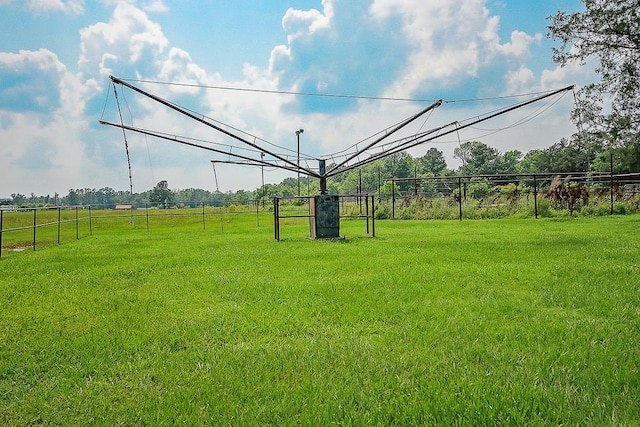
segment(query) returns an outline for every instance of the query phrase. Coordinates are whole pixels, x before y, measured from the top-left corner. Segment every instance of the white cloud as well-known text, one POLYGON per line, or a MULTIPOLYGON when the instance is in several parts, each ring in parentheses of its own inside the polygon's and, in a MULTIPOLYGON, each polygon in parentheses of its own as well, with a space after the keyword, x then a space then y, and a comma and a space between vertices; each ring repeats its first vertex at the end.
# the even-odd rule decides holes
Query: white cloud
POLYGON ((169 11, 169 7, 165 4, 163 0, 153 0, 147 2, 143 4, 141 8, 146 12, 151 13, 166 13, 169 11))
POLYGON ((86 76, 105 76, 115 72, 122 75, 136 69, 142 75, 146 75, 160 65, 160 56, 169 43, 158 24, 151 21, 143 11, 131 5, 124 3, 118 5, 108 23, 100 22, 80 30, 81 42, 81 56, 79 62, 79 68, 86 76))
POLYGON ((27 4, 31 10, 37 13, 56 12, 60 12, 79 15, 84 12, 84 0, 66 0, 68 1, 60 0, 27 0, 27 4))
POLYGON ((275 74, 279 73, 278 68, 285 68, 288 66, 286 64, 291 62, 292 60, 290 47, 282 45, 279 45, 274 48, 271 53, 269 63, 269 71, 275 74))
POLYGON ((20 50, 19 53, 0 52, 0 64, 3 68, 17 70, 35 68, 39 70, 52 70, 59 73, 66 69, 65 65, 59 61, 56 54, 47 49, 40 49, 37 51, 20 50))
POLYGON ((193 62, 188 52, 175 47, 170 49, 168 56, 161 64, 157 79, 166 82, 174 82, 184 84, 184 86, 171 86, 171 90, 175 93, 196 95, 202 91, 196 85, 206 85, 210 83, 211 79, 205 70, 193 62))
POLYGON ((506 56, 512 56, 518 58, 524 58, 530 51, 529 47, 533 43, 539 43, 542 39, 542 35, 538 33, 532 36, 518 30, 514 30, 511 34, 511 41, 497 46, 500 53, 506 56))
POLYGON ((0 53, 0 81, 7 79, 12 81, 0 98, 4 101, 0 105, 0 116, 3 156, 0 156, 0 169, 4 176, 19 176, 20 180, 12 180, 12 191, 27 193, 39 190, 44 186, 50 189, 53 182, 71 185, 70 179, 80 182, 87 167, 87 161, 83 136, 88 127, 85 106, 86 100, 98 93, 95 81, 83 82, 74 74, 70 72, 54 53, 45 49, 34 51, 20 51, 16 53, 0 53), (22 79, 19 84, 15 78, 22 79), (5 95, 13 93, 14 97, 5 95))
POLYGON ((527 93, 531 87, 536 85, 536 78, 532 70, 523 65, 517 70, 508 72, 505 78, 506 82, 505 91, 501 94, 507 95, 523 93, 527 93))
POLYGON ((290 8, 287 10, 282 20, 282 27, 288 34, 288 41, 290 43, 297 38, 306 35, 312 35, 320 31, 329 29, 331 26, 331 22, 334 15, 334 7, 333 0, 322 0, 323 12, 318 11, 317 9, 301 10, 290 8))
POLYGON ((555 88, 563 84, 575 83, 579 86, 585 84, 598 80, 598 77, 594 71, 597 67, 596 61, 590 59, 583 65, 576 62, 574 63, 570 63, 564 66, 558 66, 552 69, 543 70, 540 77, 541 87, 543 90, 555 88))
POLYGON ((434 86, 442 88, 443 82, 452 86, 459 84, 466 79, 479 76, 481 72, 508 58, 524 59, 529 53, 531 44, 541 40, 541 34, 532 35, 516 30, 512 32, 510 41, 502 44, 499 34, 500 20, 498 16, 491 16, 484 0, 458 0, 443 2, 415 0, 375 0, 370 9, 371 15, 380 21, 397 17, 402 20, 406 40, 412 47, 406 67, 408 71, 403 78, 395 82, 386 92, 400 96, 409 96, 419 90, 434 86))
POLYGON ((22 50, 17 53, 0 52, 0 108, 34 111, 34 110, 45 111, 56 108, 59 104, 58 89, 61 80, 66 71, 65 65, 61 63, 54 53, 46 49, 35 51, 22 50))

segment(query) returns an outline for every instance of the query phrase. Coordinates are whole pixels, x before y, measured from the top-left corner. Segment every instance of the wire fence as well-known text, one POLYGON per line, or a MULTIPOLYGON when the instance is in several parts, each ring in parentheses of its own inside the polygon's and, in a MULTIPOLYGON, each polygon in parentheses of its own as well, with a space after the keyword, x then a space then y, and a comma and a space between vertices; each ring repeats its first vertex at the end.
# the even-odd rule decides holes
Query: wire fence
POLYGON ((59 244, 63 241, 75 240, 92 235, 97 232, 110 232, 116 230, 145 230, 149 232, 155 229, 180 226, 185 227, 192 225, 194 229, 217 230, 222 233, 234 227, 261 226, 261 222, 270 221, 271 204, 245 200, 222 206, 215 207, 203 201, 198 208, 184 207, 182 202, 161 203, 157 204, 151 203, 132 205, 119 205, 111 210, 102 205, 23 208, 4 206, 0 210, 0 258, 8 252, 19 252, 53 244, 59 244))
MULTIPOLYGON (((597 174, 573 173, 569 174, 530 174, 394 178, 379 186, 376 192, 340 197, 340 218, 366 219, 369 235, 369 220, 380 219, 456 219, 497 218, 518 215, 529 217, 572 215, 608 215, 640 212, 640 173, 620 174, 597 174), (385 195, 386 183, 391 183, 391 191, 385 195)), ((4 206, 0 210, 0 256, 90 236, 97 232, 109 233, 118 230, 151 230, 177 226, 225 233, 237 228, 272 226, 277 240, 280 232, 280 223, 301 225, 309 222, 312 217, 308 197, 274 198, 273 204, 264 199, 231 201, 223 206, 214 206, 209 202, 200 202, 198 207, 194 202, 141 203, 112 206, 101 205, 24 208, 4 206)))
POLYGON ((383 186, 378 190, 380 206, 376 218, 409 219, 499 218, 518 214, 537 217, 571 215, 598 215, 640 212, 640 173, 617 174, 603 173, 598 174, 580 173, 551 174, 521 174, 395 178, 387 181, 391 186, 383 186))

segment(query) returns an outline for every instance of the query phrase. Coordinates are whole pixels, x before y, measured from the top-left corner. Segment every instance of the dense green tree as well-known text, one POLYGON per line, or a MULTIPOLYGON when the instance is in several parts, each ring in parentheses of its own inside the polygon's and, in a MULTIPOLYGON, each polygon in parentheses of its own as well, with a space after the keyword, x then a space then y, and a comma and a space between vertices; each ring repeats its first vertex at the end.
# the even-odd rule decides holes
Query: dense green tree
POLYGON ((406 178, 414 175, 414 165, 413 158, 407 152, 401 152, 392 154, 382 159, 383 171, 383 176, 398 178, 406 178))
POLYGON ((626 144, 615 151, 618 167, 614 172, 619 173, 640 172, 640 140, 636 139, 637 140, 630 141, 626 144))
POLYGON ((545 169, 536 172, 585 172, 590 170, 591 164, 596 157, 596 153, 586 150, 573 140, 562 139, 561 141, 544 150, 546 155, 545 169))
POLYGON ((381 186, 380 190, 380 194, 379 194, 382 199, 389 199, 393 197, 401 197, 401 192, 400 188, 396 183, 391 181, 387 181, 381 186))
POLYGON ((11 196, 13 205, 20 206, 25 204, 27 199, 25 195, 18 193, 12 193, 11 196))
POLYGON ((528 152, 518 163, 516 168, 518 173, 536 173, 544 171, 548 169, 547 163, 548 157, 544 150, 536 149, 528 152))
POLYGON ((245 205, 249 203, 253 200, 253 193, 243 190, 239 190, 234 193, 230 192, 224 195, 224 205, 231 205, 236 204, 245 205))
POLYGON ((447 167, 446 161, 443 152, 437 149, 432 147, 423 156, 418 158, 417 161, 419 168, 420 174, 431 174, 436 176, 441 174, 447 167))
POLYGON ((553 59, 562 66, 574 62, 584 63, 590 58, 598 61, 597 71, 600 80, 584 87, 578 93, 578 102, 572 117, 580 124, 585 132, 600 135, 610 147, 624 146, 628 143, 637 143, 640 126, 640 3, 636 0, 582 0, 584 7, 583 11, 573 13, 559 12, 551 18, 551 24, 548 28, 550 38, 560 42, 560 46, 553 49, 553 59))
POLYGON ((105 187, 98 190, 99 194, 100 203, 107 209, 111 209, 115 206, 114 202, 114 198, 116 193, 111 187, 105 187))
POLYGON ((496 160, 496 172, 499 174, 513 174, 517 173, 517 167, 519 162, 523 155, 519 150, 511 150, 499 156, 496 160))
POLYGON ((65 197, 66 201, 66 204, 70 206, 77 206, 82 204, 82 196, 80 190, 70 189, 67 196, 65 197))
POLYGON ((173 192, 169 189, 168 184, 166 180, 162 180, 152 189, 148 199, 150 203, 159 207, 168 207, 168 205, 174 202, 174 196, 173 192))
POLYGON ((595 172, 611 172, 611 162, 613 159, 613 173, 630 173, 640 171, 640 142, 630 142, 623 146, 614 148, 609 150, 600 152, 596 157, 592 163, 591 170, 595 172))
MULTIPOLYGON (((395 153, 381 159, 381 174, 385 179, 396 178, 404 178, 413 177, 415 172, 415 163, 411 155, 403 151, 404 152, 395 153)), ((402 191, 407 191, 411 185, 409 182, 403 182, 399 184, 402 191)))
POLYGON ((461 144, 454 149, 454 156, 462 161, 463 165, 460 167, 459 172, 466 175, 489 174, 497 173, 497 162, 500 155, 498 150, 478 141, 468 141, 461 144))

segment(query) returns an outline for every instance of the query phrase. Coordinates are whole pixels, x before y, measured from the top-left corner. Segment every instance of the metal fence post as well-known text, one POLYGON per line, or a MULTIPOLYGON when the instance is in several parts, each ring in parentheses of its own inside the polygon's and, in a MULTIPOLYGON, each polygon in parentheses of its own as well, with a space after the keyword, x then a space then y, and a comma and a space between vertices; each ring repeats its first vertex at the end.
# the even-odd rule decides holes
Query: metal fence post
POLYGON ((205 211, 205 203, 203 200, 202 205, 202 214, 203 226, 203 230, 206 230, 206 226, 205 211))
POLYGON ((57 210, 58 215, 57 228, 57 243, 60 244, 61 230, 61 209, 58 205, 57 210))
POLYGON ((395 181, 392 180, 392 219, 395 220, 395 181))
POLYGON ((274 197, 273 201, 274 209, 274 236, 276 241, 280 241, 279 219, 279 205, 278 198, 274 197))
POLYGON ((2 255, 2 246, 3 228, 3 216, 4 210, 0 209, 0 259, 2 255))
POLYGON ((255 200, 256 214, 256 219, 257 227, 260 227, 259 214, 259 200, 257 199, 255 200))
POLYGON ((33 249, 35 252, 36 248, 36 237, 37 221, 37 217, 36 208, 34 208, 33 211, 33 249))
POLYGON ((459 219, 461 222, 463 218, 462 207, 462 196, 463 198, 462 191, 462 181, 461 177, 458 177, 458 188, 459 192, 458 196, 459 202, 459 219))
POLYGON ((365 207, 366 227, 366 232, 368 235, 370 231, 369 222, 369 196, 365 196, 365 207))
POLYGON ((372 225, 372 237, 375 237, 375 200, 374 202, 375 196, 372 195, 371 198, 371 209, 372 215, 371 213, 372 225))
POLYGON ((613 164, 613 154, 611 151, 610 156, 610 214, 613 215, 614 213, 614 185, 613 164))
POLYGON ((79 237, 79 225, 78 206, 76 206, 75 209, 75 218, 76 234, 76 238, 78 241, 79 237))
POLYGON ((537 179, 536 175, 533 176, 534 194, 534 210, 535 218, 538 219, 538 212, 537 193, 537 179))

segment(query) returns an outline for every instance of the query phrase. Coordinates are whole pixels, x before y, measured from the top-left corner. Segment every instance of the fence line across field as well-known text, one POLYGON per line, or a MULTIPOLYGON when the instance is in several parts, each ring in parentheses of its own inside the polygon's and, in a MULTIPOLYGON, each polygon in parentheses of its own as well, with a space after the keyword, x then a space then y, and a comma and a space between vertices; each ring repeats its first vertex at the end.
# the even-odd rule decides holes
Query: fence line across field
MULTIPOLYGON (((640 173, 628 173, 622 174, 573 172, 569 173, 537 174, 530 173, 522 174, 499 174, 444 176, 392 178, 385 182, 391 182, 394 186, 391 192, 392 208, 392 218, 395 219, 396 203, 398 199, 409 199, 420 196, 419 184, 433 184, 446 183, 454 185, 447 188, 447 196, 455 195, 455 199, 459 206, 459 220, 463 219, 462 213, 463 200, 467 200, 467 190, 470 185, 485 182, 495 184, 515 184, 516 191, 520 194, 533 194, 535 217, 538 218, 538 197, 546 187, 542 184, 546 182, 550 184, 555 181, 568 184, 579 182, 583 182, 590 185, 592 190, 594 186, 600 185, 601 195, 606 192, 609 196, 610 214, 614 214, 614 206, 616 193, 640 194, 640 173), (413 184, 412 188, 407 188, 397 196, 395 186, 403 183, 413 184), (518 186, 523 185, 524 189, 517 190, 518 186)), ((443 191, 437 191, 441 196, 443 191)))
POLYGON ((38 244, 38 230, 57 226, 55 240, 59 245, 62 237, 62 225, 71 223, 75 225, 75 238, 80 240, 80 225, 88 222, 88 230, 83 231, 89 235, 93 235, 94 223, 99 220, 126 219, 133 225, 133 221, 144 219, 147 232, 151 230, 151 220, 160 217, 199 217, 203 228, 207 228, 207 216, 220 216, 220 228, 224 233, 224 215, 256 215, 256 226, 260 227, 260 214, 264 212, 264 204, 259 201, 232 202, 229 206, 214 206, 201 201, 199 208, 177 208, 182 202, 154 204, 146 203, 142 206, 131 205, 121 205, 115 209, 105 209, 104 205, 42 207, 28 208, 3 207, 0 211, 0 258, 7 247, 6 236, 28 230, 32 230, 28 240, 23 239, 11 246, 20 251, 29 248, 35 251, 38 244), (12 215, 20 217, 12 221, 13 226, 7 226, 8 218, 12 215), (255 206, 255 210, 236 210, 239 205, 246 208, 255 206), (63 218, 62 212, 72 212, 73 217, 63 218), (57 212, 52 218, 51 212, 57 212), (163 209, 156 209, 160 204, 163 209), (111 214, 95 214, 109 212, 111 214))
MULTIPOLYGON (((260 227, 261 214, 269 212, 273 214, 275 238, 279 237, 280 219, 287 218, 310 219, 309 197, 275 197, 273 205, 262 198, 250 200, 230 200, 222 206, 209 202, 180 201, 169 203, 140 203, 113 205, 103 205, 35 207, 0 206, 0 258, 5 250, 36 249, 38 242, 61 242, 63 228, 72 223, 76 240, 83 234, 93 235, 95 223, 114 219, 127 218, 132 224, 143 219, 147 231, 151 230, 153 220, 162 217, 198 217, 203 229, 206 230, 212 216, 217 217, 215 223, 219 223, 220 231, 225 232, 225 215, 256 215, 256 226, 260 227), (38 231, 55 227, 55 233, 50 233, 46 241, 38 231), (8 237, 24 233, 25 235, 8 243, 8 237)), ((383 201, 391 204, 391 219, 396 219, 397 200, 410 201, 422 197, 432 199, 445 198, 458 204, 458 219, 463 220, 463 202, 467 203, 467 190, 479 182, 491 183, 496 188, 501 184, 515 184, 517 194, 533 195, 535 216, 539 214, 539 196, 546 193, 554 180, 561 180, 569 186, 578 183, 585 185, 599 198, 608 197, 609 213, 614 214, 614 203, 619 200, 640 195, 640 173, 613 174, 612 173, 566 173, 446 176, 394 178, 386 181, 394 185, 389 197, 382 197, 380 181, 375 189, 365 190, 360 183, 358 194, 339 196, 341 208, 340 218, 367 218, 367 234, 369 234, 368 220, 383 219, 373 207, 373 199, 377 194, 379 207, 383 201), (401 190, 396 194, 396 186, 401 190)))

